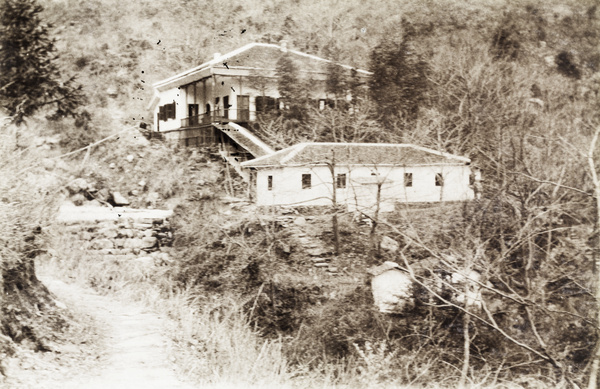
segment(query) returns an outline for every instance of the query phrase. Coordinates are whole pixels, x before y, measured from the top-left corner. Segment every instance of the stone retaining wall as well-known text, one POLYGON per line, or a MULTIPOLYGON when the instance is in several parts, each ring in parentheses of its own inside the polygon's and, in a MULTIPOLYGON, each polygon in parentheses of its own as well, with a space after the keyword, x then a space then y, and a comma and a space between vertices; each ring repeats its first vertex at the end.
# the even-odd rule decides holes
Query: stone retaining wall
POLYGON ((168 218, 145 218, 141 219, 121 218, 117 220, 93 221, 75 221, 63 222, 66 237, 70 240, 73 248, 82 250, 91 255, 97 255, 105 259, 124 260, 137 260, 143 262, 153 263, 170 261, 167 250, 173 243, 173 234, 168 218))

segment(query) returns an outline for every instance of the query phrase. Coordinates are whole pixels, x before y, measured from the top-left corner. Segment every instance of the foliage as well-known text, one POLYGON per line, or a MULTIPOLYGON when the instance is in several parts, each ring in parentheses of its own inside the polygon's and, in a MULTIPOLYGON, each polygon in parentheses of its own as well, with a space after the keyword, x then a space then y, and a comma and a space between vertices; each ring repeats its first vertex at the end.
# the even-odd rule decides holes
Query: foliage
POLYGON ((373 73, 370 83, 370 97, 376 104, 384 124, 389 126, 402 120, 416 120, 419 110, 425 102, 428 87, 427 82, 427 63, 421 59, 416 51, 410 36, 405 36, 400 38, 385 37, 372 51, 370 69, 373 73))
POLYGON ((50 26, 44 23, 40 15, 43 9, 35 0, 3 0, 0 9, 0 103, 17 126, 37 111, 41 109, 52 110, 50 118, 58 118, 76 115, 78 106, 84 101, 80 86, 75 86, 73 78, 63 81, 60 70, 56 63, 55 42, 49 35, 50 26))

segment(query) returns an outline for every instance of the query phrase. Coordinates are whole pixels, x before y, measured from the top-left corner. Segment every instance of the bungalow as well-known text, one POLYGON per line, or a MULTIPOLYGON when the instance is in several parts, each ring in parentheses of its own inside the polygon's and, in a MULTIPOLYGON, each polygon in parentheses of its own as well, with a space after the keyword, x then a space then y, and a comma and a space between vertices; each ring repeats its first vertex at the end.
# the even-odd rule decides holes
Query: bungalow
MULTIPOLYGON (((323 108, 330 103, 326 90, 327 68, 331 61, 287 48, 284 41, 280 45, 263 43, 250 43, 238 49, 223 55, 216 53, 213 59, 196 67, 154 84, 155 95, 150 105, 154 115, 154 131, 162 133, 165 139, 187 145, 204 145, 219 144, 231 151, 243 153, 241 160, 264 155, 272 151, 268 146, 258 139, 250 139, 246 136, 249 132, 243 130, 262 113, 284 109, 277 86, 277 75, 276 65, 281 57, 286 54, 298 70, 298 77, 311 80, 311 98, 317 106, 323 108)), ((342 70, 354 75, 360 83, 364 83, 370 72, 343 65, 335 64, 342 70)))
POLYGON ((392 211, 396 202, 411 203, 422 202, 462 201, 474 198, 472 173, 469 159, 410 144, 328 143, 303 143, 242 163, 241 167, 249 170, 252 196, 258 205, 331 205, 335 191, 336 203, 345 205, 350 209, 358 209, 365 212, 374 210, 379 202, 380 211, 392 211))

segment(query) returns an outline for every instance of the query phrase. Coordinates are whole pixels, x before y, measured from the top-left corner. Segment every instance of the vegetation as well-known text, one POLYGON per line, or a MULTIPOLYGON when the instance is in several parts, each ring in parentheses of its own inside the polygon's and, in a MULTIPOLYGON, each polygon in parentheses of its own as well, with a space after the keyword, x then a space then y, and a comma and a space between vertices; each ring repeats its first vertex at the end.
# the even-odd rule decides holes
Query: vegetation
MULTIPOLYGON (((257 131, 279 148, 304 140, 410 142, 470 157, 484 177, 482 199, 468 204, 425 208, 401 208, 391 215, 379 214, 370 227, 342 212, 336 213, 336 234, 331 233, 332 215, 298 209, 310 222, 311 236, 329 248, 338 240, 340 254, 331 260, 341 275, 333 276, 314 270, 298 242, 294 227, 281 221, 275 211, 248 212, 222 203, 218 197, 238 190, 225 183, 225 170, 193 170, 185 150, 172 153, 159 144, 139 146, 112 144, 92 153, 86 165, 75 157, 69 174, 108 183, 127 193, 127 183, 117 183, 119 173, 130 175, 135 185, 141 178, 176 210, 174 260, 146 273, 80 256, 63 242, 60 258, 49 261, 63 273, 75 275, 102 289, 143 300, 181 320, 173 332, 187 371, 208 383, 235 382, 245 376, 253 384, 272 382, 292 386, 341 385, 369 387, 595 387, 600 363, 598 343, 599 167, 600 24, 595 4, 584 1, 533 3, 475 2, 303 2, 229 2, 227 12, 216 2, 193 8, 176 1, 146 3, 88 0, 79 3, 51 2, 40 15, 60 27, 50 32, 61 39, 53 43, 61 55, 52 61, 63 73, 77 72, 89 100, 88 133, 64 121, 44 125, 80 141, 64 145, 69 149, 90 143, 99 133, 115 133, 115 126, 149 121, 145 106, 151 95, 149 84, 211 57, 213 51, 225 52, 252 41, 275 42, 285 38, 291 47, 375 72, 367 94, 354 75, 328 67, 327 91, 335 103, 320 111, 304 94, 309 90, 284 57, 277 65, 288 110, 261 118, 257 131), (414 282, 414 306, 402 315, 383 315, 374 308, 364 269, 387 259, 398 262, 414 282), (145 162, 111 170, 108 166, 128 153, 144 153, 145 162), (382 234, 401 244, 398 253, 371 249, 382 234), (197 191, 192 175, 223 175, 197 191), (472 292, 481 298, 456 298, 472 292), (473 283, 454 282, 459 275, 473 283)), ((2 249, 3 290, 20 296, 18 285, 37 288, 15 276, 32 275, 31 263, 51 213, 39 211, 55 198, 56 186, 27 185, 41 176, 34 151, 17 153, 6 148, 1 167, 2 249)), ((15 328, 16 307, 3 300, 2 332, 11 342, 23 340, 15 328)), ((43 326, 28 325, 32 330, 34 348, 44 349, 43 326)))
POLYGON ((63 80, 57 63, 54 42, 48 31, 52 27, 45 24, 39 16, 43 9, 35 0, 4 0, 0 6, 0 106, 5 109, 11 119, 16 125, 20 125, 37 111, 45 108, 52 119, 76 115, 78 107, 82 102, 81 86, 74 85, 74 79, 63 80))

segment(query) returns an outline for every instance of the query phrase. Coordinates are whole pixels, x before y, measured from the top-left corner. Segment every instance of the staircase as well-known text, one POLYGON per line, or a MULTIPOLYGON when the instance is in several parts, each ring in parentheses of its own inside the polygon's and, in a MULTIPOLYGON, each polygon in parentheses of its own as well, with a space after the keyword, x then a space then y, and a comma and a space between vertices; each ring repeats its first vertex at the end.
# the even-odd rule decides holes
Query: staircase
POLYGON ((255 158, 274 153, 275 151, 247 129, 235 123, 214 123, 212 124, 235 143, 245 150, 255 158))

